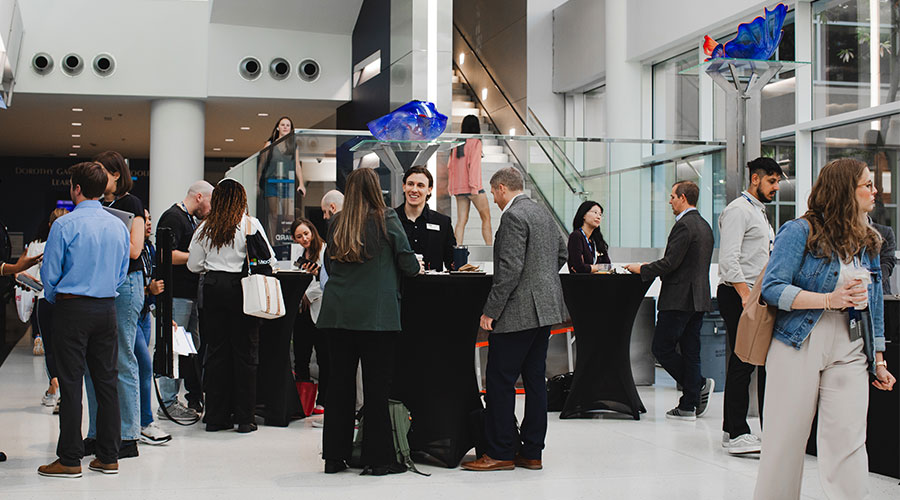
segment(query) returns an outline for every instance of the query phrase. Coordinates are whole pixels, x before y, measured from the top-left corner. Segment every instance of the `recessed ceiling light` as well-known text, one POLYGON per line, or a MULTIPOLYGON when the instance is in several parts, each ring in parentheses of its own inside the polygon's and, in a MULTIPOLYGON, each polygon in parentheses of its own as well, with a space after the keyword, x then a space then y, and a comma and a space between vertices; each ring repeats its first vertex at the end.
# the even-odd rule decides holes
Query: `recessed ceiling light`
POLYGON ((84 108, 74 107, 72 109, 73 112, 82 112, 84 108))
POLYGON ((268 117, 269 115, 270 114, 263 112, 261 112, 256 115, 259 117, 268 117))
POLYGON ((72 134, 71 137, 74 138, 79 138, 82 136, 79 134, 72 134))
POLYGON ((250 129, 250 127, 248 126, 244 126, 240 127, 240 130, 245 131, 249 131, 250 129))
POLYGON ((81 145, 79 145, 75 144, 77 145, 72 145, 73 150, 74 149, 78 149, 81 148, 81 145))
POLYGON ((72 122, 71 125, 77 127, 82 126, 82 123, 80 122, 72 122))
POLYGON ((70 152, 69 155, 71 157, 76 157, 77 155, 76 153, 72 152, 70 152))
POLYGON ((225 142, 234 142, 234 139, 232 138, 227 138, 226 137, 225 142))
POLYGON ((217 147, 215 147, 214 146, 213 151, 221 151, 221 148, 217 147))

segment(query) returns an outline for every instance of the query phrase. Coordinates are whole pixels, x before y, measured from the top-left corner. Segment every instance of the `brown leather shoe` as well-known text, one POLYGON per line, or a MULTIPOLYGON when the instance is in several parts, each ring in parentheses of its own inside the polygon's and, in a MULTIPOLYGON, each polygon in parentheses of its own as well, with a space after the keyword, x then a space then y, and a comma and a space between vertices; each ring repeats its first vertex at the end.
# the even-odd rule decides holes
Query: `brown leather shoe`
POLYGON ((82 477, 82 471, 81 466, 64 466, 57 458, 57 460, 47 465, 40 466, 37 471, 39 475, 49 477, 78 478, 82 477))
POLYGON ((102 462, 96 458, 90 462, 89 467, 90 470, 103 473, 104 474, 118 474, 118 463, 116 462, 108 464, 102 462))
POLYGON ((524 468, 532 470, 542 470, 542 461, 539 459, 527 459, 517 454, 516 455, 513 461, 515 466, 524 468))
POLYGON ((486 454, 483 454, 482 457, 476 460, 462 463, 461 467, 467 470, 476 471, 489 471, 510 470, 514 470, 515 466, 514 462, 510 460, 505 460, 507 461, 493 459, 486 454))

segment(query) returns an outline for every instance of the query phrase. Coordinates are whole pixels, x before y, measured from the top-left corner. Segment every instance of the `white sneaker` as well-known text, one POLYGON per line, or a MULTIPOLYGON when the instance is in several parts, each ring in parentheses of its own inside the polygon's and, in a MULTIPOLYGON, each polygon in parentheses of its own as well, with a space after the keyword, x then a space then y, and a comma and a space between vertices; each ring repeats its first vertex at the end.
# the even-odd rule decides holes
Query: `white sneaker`
POLYGON ((55 407, 59 398, 59 392, 52 394, 46 391, 42 398, 41 402, 43 406, 48 407, 55 407))
POLYGON ((728 453, 734 455, 754 453, 759 453, 761 450, 761 442, 760 438, 752 434, 744 434, 729 440, 728 445, 725 446, 728 453))
POLYGON ((324 420, 322 419, 316 419, 311 421, 311 426, 314 428, 324 428, 324 420))
POLYGON ((150 445, 161 445, 171 440, 172 436, 160 429, 156 422, 153 422, 142 428, 140 439, 142 443, 150 445))
POLYGON ((729 444, 730 440, 730 436, 728 432, 724 431, 723 431, 721 444, 723 448, 727 448, 729 444))

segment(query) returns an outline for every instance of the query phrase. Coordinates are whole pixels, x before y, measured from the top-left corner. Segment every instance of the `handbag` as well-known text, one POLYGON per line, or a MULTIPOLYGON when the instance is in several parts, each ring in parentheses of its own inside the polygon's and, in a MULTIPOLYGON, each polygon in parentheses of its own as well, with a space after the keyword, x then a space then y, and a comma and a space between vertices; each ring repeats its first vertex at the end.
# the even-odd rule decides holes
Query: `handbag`
POLYGON ((261 273, 266 267, 271 274, 271 267, 267 264, 262 267, 258 245, 258 240, 263 240, 262 245, 268 249, 263 238, 259 233, 250 234, 250 226, 248 218, 246 233, 247 245, 247 268, 248 276, 241 279, 243 302, 243 310, 244 314, 265 319, 274 319, 284 316, 286 311, 282 292, 279 280, 272 276, 261 273), (251 265, 251 257, 257 261, 257 265, 251 265), (251 249, 251 239, 254 240, 254 247, 251 249))
POLYGON ((761 288, 767 265, 766 265, 761 272, 753 288, 739 320, 734 349, 735 354, 744 362, 756 366, 764 366, 766 361, 767 353, 772 340, 772 335, 777 311, 776 307, 768 305, 761 299, 761 288))

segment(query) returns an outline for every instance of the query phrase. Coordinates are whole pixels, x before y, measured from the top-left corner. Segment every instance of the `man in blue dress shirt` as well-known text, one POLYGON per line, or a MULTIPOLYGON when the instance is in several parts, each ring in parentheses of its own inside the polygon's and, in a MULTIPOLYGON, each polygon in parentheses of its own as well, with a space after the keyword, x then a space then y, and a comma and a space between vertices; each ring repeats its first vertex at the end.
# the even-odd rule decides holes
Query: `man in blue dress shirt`
POLYGON ((40 475, 52 477, 81 477, 81 463, 84 453, 82 437, 82 384, 86 366, 91 372, 98 403, 96 458, 88 465, 91 470, 108 474, 116 474, 120 432, 120 417, 117 390, 117 329, 115 305, 116 290, 125 280, 129 263, 129 232, 120 220, 103 209, 98 201, 107 184, 107 173, 100 163, 84 162, 70 168, 70 195, 76 206, 73 212, 57 220, 51 229, 46 243, 41 274, 46 299, 55 305, 52 326, 59 373, 60 399, 60 431, 55 462, 37 468, 40 475))

